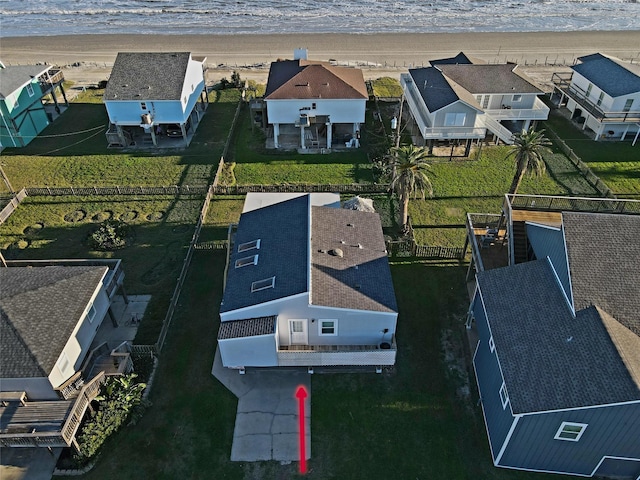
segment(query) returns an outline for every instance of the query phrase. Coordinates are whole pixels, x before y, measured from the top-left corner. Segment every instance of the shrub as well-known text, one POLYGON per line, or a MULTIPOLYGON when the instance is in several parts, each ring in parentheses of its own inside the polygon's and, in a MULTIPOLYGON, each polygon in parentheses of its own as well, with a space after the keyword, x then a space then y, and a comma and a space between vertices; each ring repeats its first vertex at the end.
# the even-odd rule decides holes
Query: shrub
POLYGON ((99 225, 89 238, 89 244, 92 248, 103 251, 110 251, 123 248, 126 246, 131 230, 127 224, 123 222, 115 220, 107 220, 99 225))

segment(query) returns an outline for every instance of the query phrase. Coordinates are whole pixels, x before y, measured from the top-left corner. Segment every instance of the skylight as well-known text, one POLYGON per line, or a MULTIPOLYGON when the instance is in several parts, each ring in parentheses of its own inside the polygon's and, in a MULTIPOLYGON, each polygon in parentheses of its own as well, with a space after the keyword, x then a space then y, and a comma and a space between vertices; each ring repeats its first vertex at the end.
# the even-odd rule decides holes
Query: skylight
POLYGON ((251 292, 254 292, 270 288, 274 288, 275 284, 275 276, 274 276, 267 279, 260 280, 258 281, 252 282, 251 288, 251 292))
POLYGON ((258 261, 258 255, 254 255, 247 257, 241 258, 235 261, 235 268, 239 268, 250 265, 257 265, 258 261))
POLYGON ((247 251, 253 249, 259 249, 260 247, 260 239, 240 244, 238 247, 238 252, 242 252, 247 251))

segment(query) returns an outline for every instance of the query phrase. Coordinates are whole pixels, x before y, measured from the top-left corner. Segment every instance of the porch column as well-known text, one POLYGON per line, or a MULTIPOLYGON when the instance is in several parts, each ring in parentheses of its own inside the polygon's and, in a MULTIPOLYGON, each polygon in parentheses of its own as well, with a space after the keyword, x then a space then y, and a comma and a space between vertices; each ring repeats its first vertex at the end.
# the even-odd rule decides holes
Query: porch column
POLYGON ((119 325, 117 321, 116 317, 112 309, 112 308, 111 304, 108 308, 107 312, 111 320, 113 327, 117 328, 119 325))
POLYGON ((129 146, 127 145, 127 141, 126 139, 122 128, 121 125, 117 124, 116 125, 116 130, 119 138, 123 146, 129 146))
POLYGON ((331 148, 332 144, 332 127, 331 123, 326 123, 326 132, 327 130, 326 139, 327 143, 326 147, 329 148, 331 148))
POLYGON ((624 141, 624 138, 625 140, 627 134, 630 127, 630 126, 631 125, 627 124, 625 129, 623 133, 622 132, 621 140, 619 141, 624 141))
POLYGON ((67 100, 66 94, 64 90, 62 82, 59 85, 60 90, 66 106, 68 107, 69 105, 68 98, 67 100))
POLYGON ((273 125, 274 144, 274 148, 279 148, 278 140, 279 136, 279 125, 280 124, 276 123, 274 124, 273 125))
POLYGON ((157 138, 156 134, 155 127, 152 125, 150 129, 152 140, 154 146, 157 146, 157 138))
POLYGON ((306 149, 305 142, 305 130, 304 126, 301 126, 300 129, 300 137, 301 147, 303 150, 306 149))
POLYGON ((525 123, 524 128, 524 130, 528 131, 531 124, 531 120, 527 120, 525 123))

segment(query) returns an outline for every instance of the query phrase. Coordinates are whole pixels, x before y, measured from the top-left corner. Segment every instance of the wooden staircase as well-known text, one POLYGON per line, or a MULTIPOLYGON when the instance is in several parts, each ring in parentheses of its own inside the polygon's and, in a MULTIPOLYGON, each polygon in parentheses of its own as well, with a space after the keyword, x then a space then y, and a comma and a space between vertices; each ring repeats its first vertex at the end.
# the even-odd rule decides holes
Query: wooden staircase
POLYGON ((514 263, 516 264, 523 263, 528 261, 528 241, 526 233, 525 221, 514 221, 512 224, 512 241, 514 257, 514 263))

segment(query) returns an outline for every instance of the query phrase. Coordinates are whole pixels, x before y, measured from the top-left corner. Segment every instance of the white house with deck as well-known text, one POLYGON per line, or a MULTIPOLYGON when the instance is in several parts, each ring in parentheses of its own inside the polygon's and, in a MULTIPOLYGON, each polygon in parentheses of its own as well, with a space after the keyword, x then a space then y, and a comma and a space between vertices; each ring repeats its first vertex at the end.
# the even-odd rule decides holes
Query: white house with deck
POLYGON ((597 53, 577 58, 579 63, 570 68, 574 71, 569 75, 558 73, 553 74, 554 90, 554 98, 557 104, 568 109, 572 119, 581 124, 583 130, 591 130, 594 140, 609 139, 621 140, 633 139, 634 145, 640 134, 640 66, 623 62, 616 58, 597 53))
POLYGON ((259 367, 369 365, 378 367, 395 364, 397 308, 379 214, 340 208, 339 194, 255 194, 249 193, 238 225, 232 236, 218 332, 218 344, 223 366, 231 368, 259 367))
POLYGON ((280 60, 271 64, 264 100, 266 104, 267 121, 272 130, 274 148, 287 148, 290 143, 304 150, 308 148, 332 148, 332 146, 357 147, 361 125, 365 119, 365 110, 368 94, 361 69, 337 66, 327 62, 307 60, 307 50, 297 49, 293 60, 280 60))
POLYGON ((400 77, 408 109, 413 120, 413 137, 417 143, 432 145, 434 141, 466 141, 469 146, 473 140, 484 139, 487 133, 506 143, 512 143, 512 134, 529 128, 533 122, 548 119, 549 108, 538 98, 543 92, 513 64, 482 64, 474 63, 462 53, 452 58, 432 61, 429 67, 413 69, 400 77))
POLYGON ((180 138, 184 144, 188 145, 207 105, 204 71, 205 57, 194 57, 188 52, 166 52, 158 53, 120 52, 117 57, 103 97, 111 125, 107 137, 110 145, 131 146, 141 146, 147 144, 158 145, 161 138, 172 138, 175 145, 180 138))

